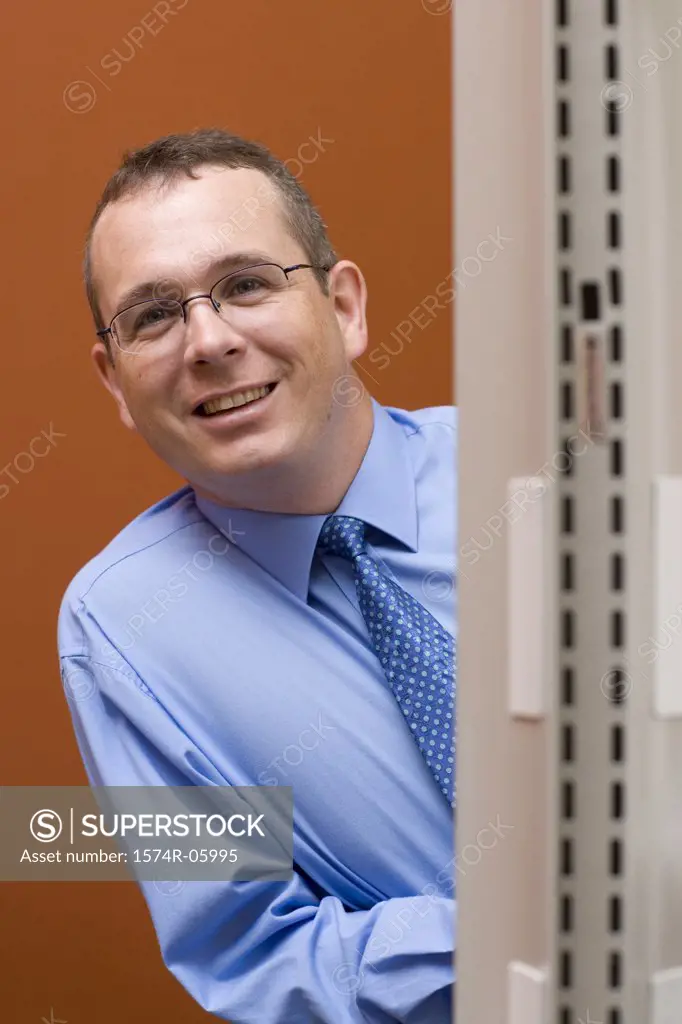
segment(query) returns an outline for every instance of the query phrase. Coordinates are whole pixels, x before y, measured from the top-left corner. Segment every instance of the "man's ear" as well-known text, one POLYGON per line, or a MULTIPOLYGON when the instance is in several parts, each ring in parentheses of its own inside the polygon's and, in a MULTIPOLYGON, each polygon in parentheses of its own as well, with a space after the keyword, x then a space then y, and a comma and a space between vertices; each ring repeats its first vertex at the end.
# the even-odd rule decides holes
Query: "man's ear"
POLYGON ((365 352, 368 341, 366 317, 367 289, 364 277, 358 266, 349 260, 341 260, 331 268, 328 276, 330 297, 339 326, 345 342, 345 348, 349 363, 358 358, 365 352))
POLYGON ((118 381, 117 368, 109 354, 109 350, 101 340, 94 344, 91 355, 99 377, 116 402, 121 420, 127 428, 133 431, 138 430, 130 414, 118 381))

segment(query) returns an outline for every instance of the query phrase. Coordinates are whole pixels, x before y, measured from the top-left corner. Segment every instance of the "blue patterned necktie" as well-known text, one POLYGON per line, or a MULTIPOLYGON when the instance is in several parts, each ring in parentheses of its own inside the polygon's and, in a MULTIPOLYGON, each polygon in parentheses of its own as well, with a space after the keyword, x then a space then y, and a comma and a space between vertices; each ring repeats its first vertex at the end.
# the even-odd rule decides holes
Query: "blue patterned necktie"
POLYGON ((352 561, 359 606, 368 629, 372 644, 407 723, 438 785, 450 803, 454 805, 454 755, 455 644, 453 639, 430 612, 387 575, 367 550, 365 538, 366 522, 353 517, 331 515, 323 524, 317 549, 352 561))

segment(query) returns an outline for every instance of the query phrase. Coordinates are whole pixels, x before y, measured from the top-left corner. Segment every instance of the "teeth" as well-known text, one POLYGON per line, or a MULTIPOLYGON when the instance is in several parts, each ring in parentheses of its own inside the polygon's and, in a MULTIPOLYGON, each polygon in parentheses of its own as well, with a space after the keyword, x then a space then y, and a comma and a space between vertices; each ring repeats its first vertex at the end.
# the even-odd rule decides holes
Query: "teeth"
POLYGON ((265 396, 269 393, 269 388, 266 386, 255 389, 251 389, 231 396, 225 396, 203 403, 202 408, 206 414, 210 414, 238 407, 265 396))

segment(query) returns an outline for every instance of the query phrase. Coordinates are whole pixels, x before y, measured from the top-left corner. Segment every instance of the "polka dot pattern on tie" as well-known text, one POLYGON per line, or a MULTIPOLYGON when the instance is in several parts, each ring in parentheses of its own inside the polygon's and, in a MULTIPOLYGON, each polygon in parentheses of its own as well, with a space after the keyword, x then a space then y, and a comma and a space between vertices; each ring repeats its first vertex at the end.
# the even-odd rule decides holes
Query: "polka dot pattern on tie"
POLYGON ((317 549, 350 560, 353 565, 359 606, 368 629, 372 644, 407 723, 438 785, 450 802, 454 806, 455 746, 454 712, 455 692, 455 646, 453 638, 426 608, 383 572, 379 564, 367 551, 365 539, 366 524, 363 520, 345 516, 331 516, 324 522, 317 549))

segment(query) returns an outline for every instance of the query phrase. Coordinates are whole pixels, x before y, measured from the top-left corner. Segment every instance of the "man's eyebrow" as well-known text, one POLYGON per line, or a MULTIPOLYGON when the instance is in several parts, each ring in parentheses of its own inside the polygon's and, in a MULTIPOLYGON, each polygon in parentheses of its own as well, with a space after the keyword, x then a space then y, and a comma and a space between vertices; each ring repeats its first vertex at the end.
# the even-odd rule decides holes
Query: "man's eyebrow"
MULTIPOLYGON (((153 298, 176 297, 176 291, 178 279, 167 274, 167 276, 143 282, 132 287, 122 294, 117 301, 115 308, 118 313, 138 302, 153 298)), ((230 254, 217 259, 202 268, 202 272, 212 284, 217 282, 221 276, 241 267, 273 262, 272 257, 265 253, 257 251, 244 251, 230 254)))

